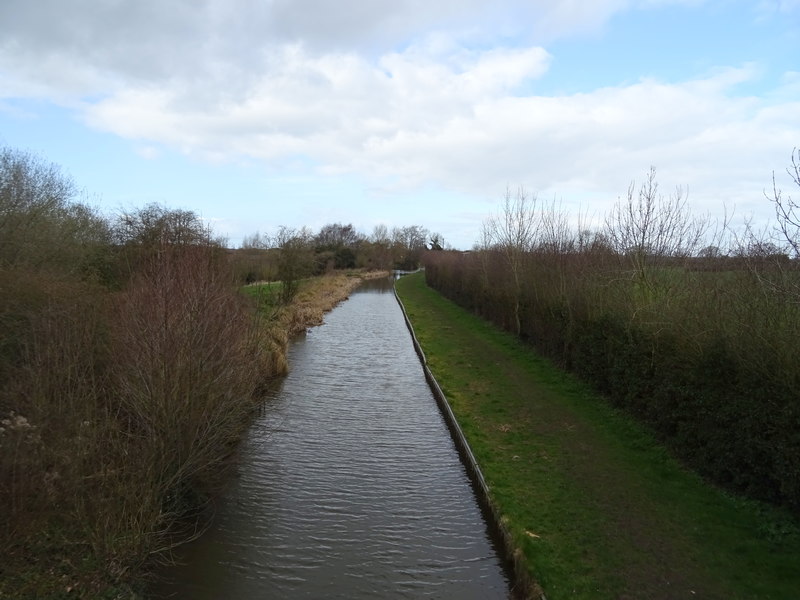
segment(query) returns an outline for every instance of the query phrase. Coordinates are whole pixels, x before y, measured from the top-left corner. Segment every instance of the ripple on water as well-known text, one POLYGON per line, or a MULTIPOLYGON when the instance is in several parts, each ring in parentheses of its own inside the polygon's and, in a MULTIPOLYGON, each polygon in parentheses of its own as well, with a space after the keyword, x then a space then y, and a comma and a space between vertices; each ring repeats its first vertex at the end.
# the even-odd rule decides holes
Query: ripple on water
POLYGON ((183 564, 169 570, 154 596, 201 599, 304 598, 508 598, 509 585, 464 470, 422 372, 394 297, 379 282, 361 289, 326 317, 326 324, 293 343, 290 353, 291 372, 269 398, 268 405, 244 444, 238 476, 221 502, 213 528, 178 557, 183 564))

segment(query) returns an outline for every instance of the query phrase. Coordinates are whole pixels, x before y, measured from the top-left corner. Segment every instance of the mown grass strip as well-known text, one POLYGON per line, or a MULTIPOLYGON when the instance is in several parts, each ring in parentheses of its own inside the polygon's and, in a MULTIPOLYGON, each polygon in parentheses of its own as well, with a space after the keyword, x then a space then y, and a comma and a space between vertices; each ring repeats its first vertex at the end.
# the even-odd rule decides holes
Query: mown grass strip
POLYGON ((514 338, 464 311, 426 286, 422 273, 402 278, 396 285, 435 376, 447 396, 482 469, 492 495, 527 562, 531 575, 540 583, 549 600, 564 598, 797 598, 800 591, 800 526, 790 516, 767 506, 733 497, 707 484, 676 462, 643 428, 593 395, 587 388, 540 357, 514 338))

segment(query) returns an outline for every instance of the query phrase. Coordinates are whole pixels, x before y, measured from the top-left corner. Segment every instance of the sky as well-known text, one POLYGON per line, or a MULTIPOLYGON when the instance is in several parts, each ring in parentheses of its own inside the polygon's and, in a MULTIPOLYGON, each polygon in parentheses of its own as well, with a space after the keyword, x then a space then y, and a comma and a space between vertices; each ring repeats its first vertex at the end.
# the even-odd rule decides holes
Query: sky
POLYGON ((764 197, 774 173, 779 187, 800 197, 785 171, 800 140, 800 0, 176 0, 1 0, 0 5, 0 145, 27 151, 59 165, 83 190, 81 198, 109 215, 153 203, 195 211, 234 247, 253 232, 272 233, 280 226, 317 230, 328 223, 350 223, 368 235, 376 225, 420 225, 441 234, 450 246, 467 250, 478 240, 483 220, 497 212, 506 190, 520 188, 596 224, 653 166, 666 196, 680 185, 696 213, 769 224, 772 208, 764 197))

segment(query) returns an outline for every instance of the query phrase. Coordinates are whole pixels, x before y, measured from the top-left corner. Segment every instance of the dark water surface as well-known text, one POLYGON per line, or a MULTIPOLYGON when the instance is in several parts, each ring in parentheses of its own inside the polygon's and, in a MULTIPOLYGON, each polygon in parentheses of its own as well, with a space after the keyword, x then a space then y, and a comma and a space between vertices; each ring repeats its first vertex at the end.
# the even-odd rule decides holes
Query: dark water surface
POLYGON ((365 284, 326 318, 326 324, 310 331, 292 344, 289 357, 291 372, 269 398, 263 415, 257 419, 242 449, 237 475, 221 502, 212 527, 201 539, 181 549, 178 558, 182 564, 163 573, 169 579, 153 591, 152 598, 221 599, 336 598, 509 598, 509 584, 467 477, 415 354, 389 279, 365 284))

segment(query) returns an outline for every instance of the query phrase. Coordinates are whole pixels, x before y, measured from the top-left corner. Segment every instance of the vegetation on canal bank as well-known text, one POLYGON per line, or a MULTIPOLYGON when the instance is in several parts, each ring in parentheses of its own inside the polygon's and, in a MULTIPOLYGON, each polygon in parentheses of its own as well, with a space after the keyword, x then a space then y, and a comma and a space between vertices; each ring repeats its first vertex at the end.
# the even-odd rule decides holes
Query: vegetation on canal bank
POLYGON ((286 357, 290 339, 308 328, 322 324, 324 315, 345 299, 363 280, 390 276, 388 271, 364 271, 352 270, 345 273, 338 273, 308 278, 298 282, 296 293, 288 304, 281 301, 283 282, 263 282, 251 284, 242 288, 243 293, 255 301, 268 344, 275 361, 271 373, 275 375, 284 375, 289 367, 286 357))
POLYGON ((192 538, 203 528, 204 508, 223 480, 227 464, 259 401, 259 384, 287 370, 286 351, 290 337, 321 322, 323 314, 345 298, 362 279, 356 274, 322 276, 301 281, 293 302, 273 304, 269 312, 254 313, 226 282, 215 285, 214 278, 170 271, 170 277, 149 279, 119 298, 117 307, 107 308, 115 322, 95 323, 84 313, 89 329, 106 328, 105 333, 73 331, 83 327, 78 317, 62 310, 59 323, 47 322, 46 338, 31 341, 38 360, 26 366, 29 375, 15 373, 13 391, 28 401, 26 408, 7 413, 2 425, 3 474, 7 483, 3 499, 11 516, 3 531, 0 573, 0 598, 135 598, 134 586, 154 562, 167 557, 171 546, 192 538), (93 347, 93 335, 107 335, 115 351, 106 368, 93 363, 101 350, 93 347), (97 369, 96 380, 83 380, 83 369, 97 369), (182 310, 185 303, 197 312, 193 317, 182 310), (153 310, 167 320, 153 319, 153 310), (74 336, 84 345, 76 348, 74 336))
MULTIPOLYGON (((447 298, 516 335, 581 378, 615 405, 647 426, 679 459, 702 475, 729 490, 786 507, 800 516, 800 368, 797 333, 800 329, 800 205, 774 183, 766 198, 776 212, 772 227, 759 232, 748 222, 737 228, 729 221, 712 227, 708 217, 693 214, 681 187, 667 197, 660 192, 653 168, 639 187, 631 182, 627 196, 619 198, 599 229, 590 229, 555 202, 547 203, 524 191, 508 192, 497 214, 485 220, 481 240, 470 253, 431 252, 425 257, 426 282, 447 298)), ((796 192, 800 187, 800 150, 793 151, 788 174, 796 192)))
POLYGON ((676 597, 794 599, 800 586, 800 526, 793 516, 767 505, 733 496, 707 483, 681 465, 642 427, 546 360, 514 336, 468 313, 426 286, 422 273, 402 278, 396 285, 434 374, 447 397, 481 467, 495 501, 533 577, 551 600, 562 598, 672 598, 676 597))
POLYGON ((134 598, 133 584, 175 545, 195 536, 204 524, 210 499, 224 481, 227 468, 260 400, 263 383, 286 370, 285 349, 290 335, 319 321, 323 312, 348 295, 358 279, 341 275, 308 279, 292 251, 280 247, 265 251, 285 275, 297 276, 278 297, 260 306, 241 292, 239 255, 224 248, 195 213, 152 205, 108 218, 76 200, 76 185, 55 166, 24 152, 0 148, 0 516, 0 599, 134 598))

